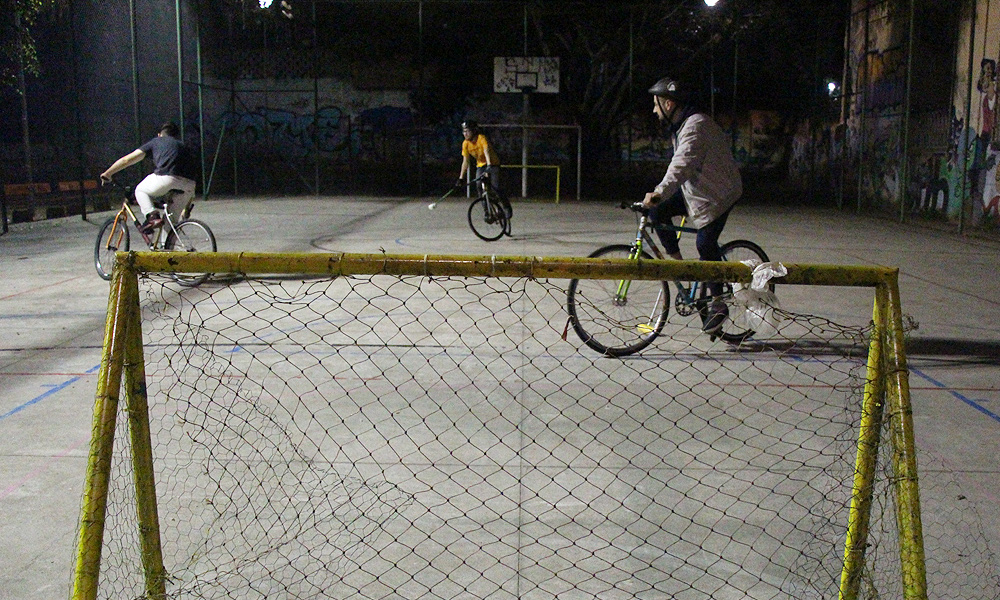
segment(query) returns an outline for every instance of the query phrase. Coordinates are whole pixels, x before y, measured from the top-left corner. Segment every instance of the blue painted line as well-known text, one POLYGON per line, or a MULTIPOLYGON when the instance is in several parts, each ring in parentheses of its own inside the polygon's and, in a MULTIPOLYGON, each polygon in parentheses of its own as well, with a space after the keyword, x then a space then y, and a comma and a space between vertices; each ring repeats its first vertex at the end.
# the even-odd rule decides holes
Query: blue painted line
POLYGON ((44 393, 38 396, 0 416, 0 422, 28 407, 37 403, 74 383, 80 379, 79 377, 74 377, 60 384, 55 385, 50 389, 44 393))
MULTIPOLYGON (((11 416, 32 405, 36 404, 46 398, 64 389, 77 381, 79 381, 80 377, 74 377, 60 384, 48 384, 52 386, 48 391, 32 399, 0 416, 1 421, 11 416)), ((89 369, 84 373, 91 374, 101 369, 99 364, 89 369)))
MULTIPOLYGON (((996 414, 985 407, 975 400, 969 398, 953 390, 949 390, 950 394, 964 403, 986 415, 996 421, 1000 423, 1000 415, 996 414)), ((947 386, 917 369, 910 368, 910 371, 936 386, 943 389, 947 389, 947 386)))

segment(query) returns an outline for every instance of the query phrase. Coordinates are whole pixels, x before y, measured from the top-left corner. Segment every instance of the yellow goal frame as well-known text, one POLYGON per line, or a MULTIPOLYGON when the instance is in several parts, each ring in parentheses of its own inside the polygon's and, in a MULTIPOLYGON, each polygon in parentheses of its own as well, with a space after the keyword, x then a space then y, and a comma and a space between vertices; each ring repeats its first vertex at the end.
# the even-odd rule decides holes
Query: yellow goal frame
MULTIPOLYGON (((164 598, 166 577, 161 549, 148 414, 139 301, 138 276, 145 273, 228 273, 246 275, 285 274, 338 276, 375 274, 424 276, 503 277, 566 279, 579 278, 614 279, 750 281, 751 269, 741 263, 575 258, 549 258, 521 256, 403 255, 352 253, 203 253, 128 252, 118 254, 112 280, 94 414, 71 595, 74 600, 93 600, 97 598, 110 469, 120 394, 124 391, 131 436, 141 557, 148 598, 164 598)), ((925 600, 927 588, 914 436, 897 268, 785 263, 788 275, 774 281, 782 285, 819 285, 874 288, 873 333, 870 342, 850 512, 839 595, 842 600, 853 600, 859 596, 882 421, 887 416, 890 420, 891 443, 903 592, 907 600, 925 600)))

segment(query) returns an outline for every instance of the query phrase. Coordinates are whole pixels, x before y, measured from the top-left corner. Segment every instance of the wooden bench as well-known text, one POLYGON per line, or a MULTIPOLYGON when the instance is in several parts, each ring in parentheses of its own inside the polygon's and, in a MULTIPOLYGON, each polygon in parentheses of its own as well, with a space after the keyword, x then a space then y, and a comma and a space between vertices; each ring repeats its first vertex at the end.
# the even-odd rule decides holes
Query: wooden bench
POLYGON ((109 201, 107 195, 96 180, 73 180, 59 182, 52 184, 45 182, 33 183, 5 184, 3 197, 4 211, 10 223, 34 221, 80 214, 84 212, 95 212, 109 209, 109 201))

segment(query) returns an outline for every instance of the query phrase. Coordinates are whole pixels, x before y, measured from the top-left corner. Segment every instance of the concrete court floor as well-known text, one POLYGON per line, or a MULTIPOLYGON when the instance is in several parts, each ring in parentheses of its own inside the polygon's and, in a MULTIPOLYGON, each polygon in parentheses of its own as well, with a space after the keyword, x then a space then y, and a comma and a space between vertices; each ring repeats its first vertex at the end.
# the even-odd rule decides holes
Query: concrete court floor
MULTIPOLYGON (((91 263, 97 226, 111 213, 100 213, 85 221, 77 217, 14 225, 0 240, 0 469, 0 600, 67 598, 106 309, 108 284, 98 278, 91 263)), ((978 510, 993 553, 1000 554, 1000 385, 1000 244, 830 210, 767 206, 740 206, 731 217, 722 240, 747 237, 763 246, 772 259, 791 263, 874 264, 899 267, 903 311, 919 324, 910 343, 910 382, 919 452, 923 448, 939 453, 978 510)), ((611 202, 515 203, 514 237, 490 244, 474 238, 465 221, 466 202, 448 200, 429 212, 426 204, 434 199, 357 199, 335 198, 215 199, 197 204, 194 215, 212 225, 221 251, 329 251, 584 256, 600 245, 614 241, 627 242, 634 231, 634 219, 611 202)), ((847 289, 811 291, 783 288, 780 293, 785 308, 822 315, 847 323, 866 323, 871 313, 872 291, 847 289)), ((692 240, 686 240, 685 256, 695 256, 692 240)))

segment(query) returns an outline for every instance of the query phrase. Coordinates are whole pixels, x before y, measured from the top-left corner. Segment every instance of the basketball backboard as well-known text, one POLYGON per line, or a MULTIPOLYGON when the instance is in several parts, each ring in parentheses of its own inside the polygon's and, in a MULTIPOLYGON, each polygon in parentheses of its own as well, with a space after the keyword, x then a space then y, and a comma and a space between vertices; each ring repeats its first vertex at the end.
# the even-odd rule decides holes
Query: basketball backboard
POLYGON ((494 91, 498 93, 521 93, 527 91, 538 93, 559 93, 559 57, 494 57, 494 91))

